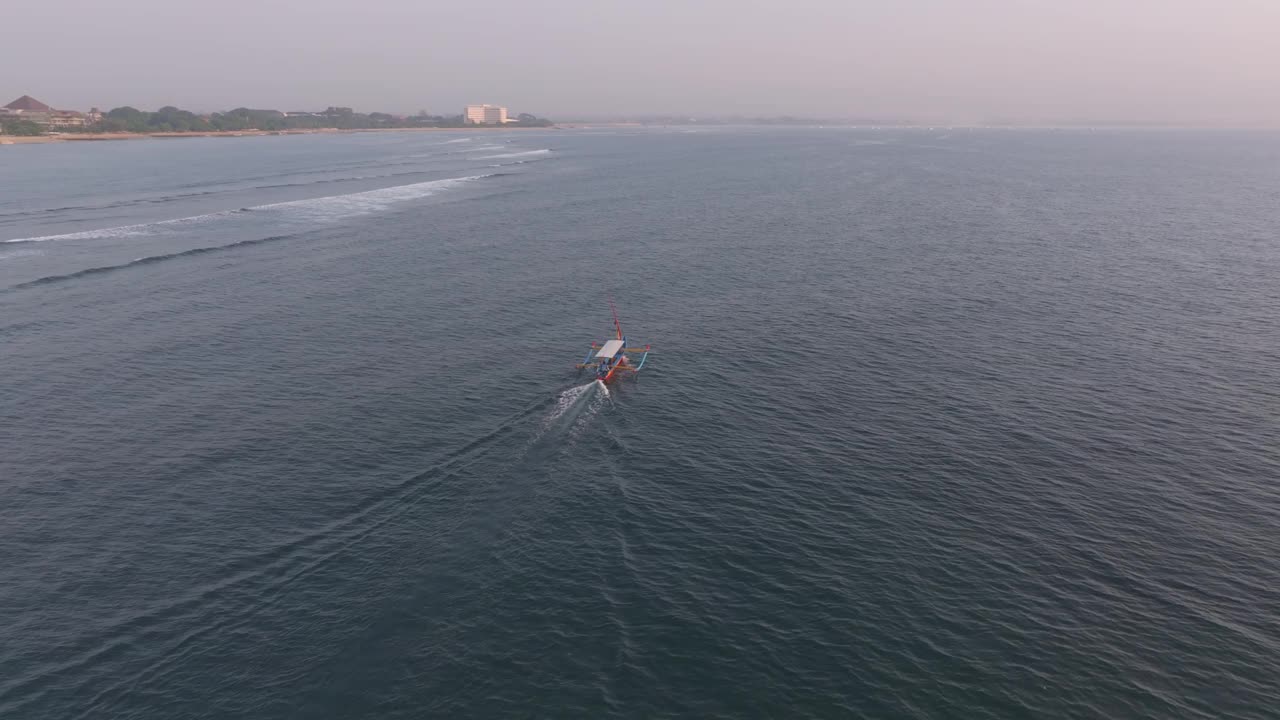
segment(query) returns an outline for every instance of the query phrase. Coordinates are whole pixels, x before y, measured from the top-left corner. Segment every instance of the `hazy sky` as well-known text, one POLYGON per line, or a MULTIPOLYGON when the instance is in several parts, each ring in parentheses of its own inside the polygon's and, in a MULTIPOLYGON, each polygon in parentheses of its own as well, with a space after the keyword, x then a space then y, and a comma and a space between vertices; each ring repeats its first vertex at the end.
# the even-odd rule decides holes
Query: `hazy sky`
POLYGON ((8 3, 0 21, 0 104, 25 92, 62 109, 131 104, 149 110, 169 103, 201 111, 245 105, 289 110, 346 105, 365 111, 457 113, 466 102, 487 102, 557 118, 636 113, 738 114, 843 117, 890 116, 935 122, 1115 120, 1280 127, 1280 0, 637 0, 217 0, 213 2, 62 0, 8 3))

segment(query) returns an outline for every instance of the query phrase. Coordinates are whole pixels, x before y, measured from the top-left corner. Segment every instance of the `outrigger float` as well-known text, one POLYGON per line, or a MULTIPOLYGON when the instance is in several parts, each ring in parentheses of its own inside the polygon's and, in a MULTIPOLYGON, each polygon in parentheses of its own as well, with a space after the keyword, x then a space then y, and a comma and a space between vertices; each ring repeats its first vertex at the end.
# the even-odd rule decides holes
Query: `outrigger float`
POLYGON ((593 342, 591 348, 582 362, 575 365, 579 370, 588 369, 593 370, 598 380, 604 384, 624 375, 634 375, 642 369, 650 351, 650 346, 636 347, 628 347, 628 340, 623 334, 613 300, 609 302, 612 313, 616 337, 603 342, 593 342), (643 353, 634 365, 626 353, 643 353))

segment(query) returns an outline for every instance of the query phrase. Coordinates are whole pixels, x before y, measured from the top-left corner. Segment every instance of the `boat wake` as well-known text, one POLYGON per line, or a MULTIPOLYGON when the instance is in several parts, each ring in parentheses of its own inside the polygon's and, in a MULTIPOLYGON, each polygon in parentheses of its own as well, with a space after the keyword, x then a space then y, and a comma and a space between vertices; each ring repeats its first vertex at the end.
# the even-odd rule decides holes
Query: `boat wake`
POLYGON ((566 418, 573 420, 585 409, 591 405, 590 401, 594 398, 595 393, 602 392, 604 396, 608 397, 608 388, 597 379, 583 385, 570 388, 560 393, 555 402, 555 406, 551 409, 546 418, 545 423, 554 423, 566 418))
POLYGON ((555 442, 562 439, 570 443, 578 438, 591 421, 611 398, 608 388, 597 379, 585 384, 570 388, 561 392, 544 418, 530 443, 531 447, 555 442))
POLYGON ((77 717, 98 717, 103 709, 121 700, 132 686, 159 681, 181 668, 195 643, 213 643, 221 635, 238 632, 275 603, 280 595, 306 580, 402 519, 452 479, 461 476, 495 446, 500 445, 549 403, 545 399, 513 414, 484 434, 441 457, 435 464, 374 491, 336 518, 257 552, 226 559, 215 580, 180 592, 152 606, 122 611, 117 620, 69 640, 59 659, 25 668, 24 672, 0 677, 0 717, 24 717, 23 709, 39 700, 52 689, 60 686, 89 687, 103 658, 128 659, 134 663, 129 675, 92 699, 94 711, 77 717))

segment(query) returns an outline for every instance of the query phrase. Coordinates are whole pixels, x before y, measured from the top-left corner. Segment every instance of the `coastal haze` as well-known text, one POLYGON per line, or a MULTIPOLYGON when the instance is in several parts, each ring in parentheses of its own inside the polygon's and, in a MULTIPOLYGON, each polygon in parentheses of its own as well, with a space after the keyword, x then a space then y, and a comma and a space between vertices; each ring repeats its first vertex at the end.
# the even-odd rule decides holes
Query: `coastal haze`
POLYGON ((1076 2, 985 0, 981 2, 810 0, 781 4, 723 0, 608 3, 559 0, 427 3, 402 0, 352 4, 327 0, 306 4, 233 0, 202 11, 155 0, 131 3, 128 10, 88 0, 19 4, 7 9, 0 61, 6 82, 0 95, 33 94, 60 108, 180 106, 204 112, 243 106, 295 110, 339 105, 388 112, 455 112, 467 102, 495 102, 560 119, 621 117, 646 114, 771 115, 963 124, 1006 123, 1116 123, 1280 127, 1280 97, 1274 78, 1280 63, 1280 5, 1270 0, 1080 0, 1076 2))
POLYGON ((1275 87, 1277 10, 1271 2, 1052 2, 740 3, 225 4, 195 9, 146 1, 124 9, 79 2, 6 8, 1 58, 0 164, 0 718, 285 719, 517 718, 1002 718, 1274 720, 1280 701, 1280 137, 1275 87), (632 345, 653 345, 641 373, 606 386, 575 366, 613 331, 612 304, 632 345))

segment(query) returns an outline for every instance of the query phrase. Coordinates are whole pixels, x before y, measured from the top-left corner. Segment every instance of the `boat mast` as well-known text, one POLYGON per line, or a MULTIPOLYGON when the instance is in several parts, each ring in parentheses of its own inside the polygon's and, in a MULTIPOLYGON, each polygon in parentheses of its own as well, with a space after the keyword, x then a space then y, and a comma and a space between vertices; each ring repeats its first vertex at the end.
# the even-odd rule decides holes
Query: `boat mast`
POLYGON ((615 305, 611 297, 610 296, 609 301, 615 326, 617 339, 622 340, 623 336, 615 305))

